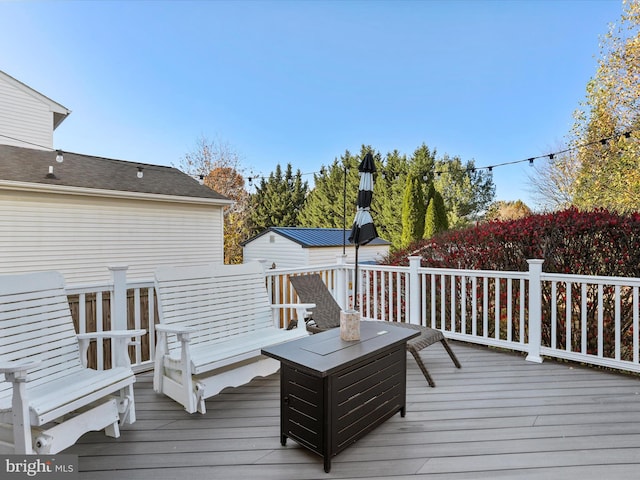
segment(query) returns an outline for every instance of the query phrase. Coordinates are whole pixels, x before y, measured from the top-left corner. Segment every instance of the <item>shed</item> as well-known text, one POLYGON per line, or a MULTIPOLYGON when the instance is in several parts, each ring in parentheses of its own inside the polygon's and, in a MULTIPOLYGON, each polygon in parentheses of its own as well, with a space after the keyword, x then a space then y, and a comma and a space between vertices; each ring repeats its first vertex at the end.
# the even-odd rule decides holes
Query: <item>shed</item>
POLYGON ((223 263, 223 210, 231 201, 175 168, 52 150, 45 134, 32 135, 27 117, 42 115, 38 125, 47 124, 51 134, 66 114, 58 112, 57 104, 4 74, 0 78, 0 274, 50 270, 61 270, 67 283, 80 284, 110 281, 109 266, 128 265, 127 277, 131 279, 150 279, 157 266, 165 264, 197 264, 202 262, 223 263), (12 122, 5 119, 14 111, 20 112, 24 119, 12 122), (45 104, 40 110, 31 108, 34 100, 45 104))
MULTIPOLYGON (((276 227, 271 227, 242 243, 243 249, 243 261, 248 262, 253 260, 264 259, 268 265, 275 264, 277 268, 292 268, 310 265, 320 265, 335 264, 338 256, 343 254, 343 244, 346 240, 345 250, 347 264, 355 262, 355 246, 349 243, 347 239, 350 231, 334 228, 276 227)), ((376 263, 389 253, 390 243, 383 239, 379 238, 359 248, 359 263, 367 262, 376 263)))

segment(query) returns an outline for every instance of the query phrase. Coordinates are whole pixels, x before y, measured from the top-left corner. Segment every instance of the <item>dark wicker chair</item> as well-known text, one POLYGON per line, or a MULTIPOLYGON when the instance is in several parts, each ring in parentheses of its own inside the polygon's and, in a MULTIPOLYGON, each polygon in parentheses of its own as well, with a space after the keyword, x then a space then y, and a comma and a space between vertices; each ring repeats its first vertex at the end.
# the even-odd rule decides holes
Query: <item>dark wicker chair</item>
MULTIPOLYGON (((311 274, 288 277, 302 303, 313 303, 317 306, 311 310, 311 314, 307 320, 307 330, 312 333, 316 333, 340 326, 340 308, 319 274, 311 274)), ((420 335, 407 342, 407 350, 411 353, 430 386, 435 388, 435 384, 419 354, 419 351, 437 342, 442 344, 457 368, 461 368, 459 361, 451 349, 444 336, 439 330, 417 325, 398 322, 392 324, 401 327, 408 328, 420 331, 420 335)))

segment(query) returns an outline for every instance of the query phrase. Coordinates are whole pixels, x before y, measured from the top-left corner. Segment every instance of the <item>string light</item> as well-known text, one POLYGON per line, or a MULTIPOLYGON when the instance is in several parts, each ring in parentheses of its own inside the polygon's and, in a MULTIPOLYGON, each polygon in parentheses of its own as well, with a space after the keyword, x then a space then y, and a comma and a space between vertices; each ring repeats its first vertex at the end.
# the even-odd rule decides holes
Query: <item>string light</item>
MULTIPOLYGON (((627 131, 621 134, 603 138, 598 140, 579 145, 555 152, 525 159, 512 161, 486 166, 467 169, 468 172, 473 173, 482 170, 486 170, 492 173, 494 168, 528 162, 530 167, 534 167, 534 161, 539 159, 546 158, 553 160, 557 155, 599 144, 603 146, 608 145, 610 141, 622 138, 629 139, 634 131, 627 131)), ((0 133, 0 137, 2 137, 34 146, 42 148, 47 148, 42 145, 31 142, 0 133)), ((250 187, 259 180, 265 180, 270 177, 252 175, 246 178, 250 187)), ((324 166, 318 171, 305 173, 301 173, 300 177, 319 174, 323 176, 327 173, 324 166)), ((63 151, 59 149, 56 152, 56 162, 63 163, 64 160, 63 151)), ((138 179, 143 177, 143 171, 142 167, 138 167, 137 175, 138 179)), ((432 173, 438 177, 447 171, 436 170, 432 173)), ((201 174, 198 176, 201 184, 204 183, 204 179, 206 175, 201 174)), ((427 181, 430 176, 424 175, 423 180, 427 181)), ((385 178, 384 172, 380 174, 385 178)))
MULTIPOLYGON (((475 167, 465 170, 472 173, 482 170, 486 170, 491 173, 495 168, 527 162, 533 168, 535 160, 546 158, 553 161, 559 155, 576 150, 599 144, 606 145, 611 141, 621 138, 629 139, 634 131, 627 131, 621 134, 582 144, 567 148, 563 150, 534 157, 530 157, 525 159, 506 162, 498 164, 480 167, 475 167)), ((321 174, 319 175, 325 175, 326 171, 324 165, 318 172, 302 173, 301 176, 321 174)), ((440 177, 443 173, 447 173, 446 170, 437 170, 433 172, 436 177, 440 177)), ((252 180, 263 179, 267 177, 257 177, 247 177, 250 185, 252 180)), ((427 181, 429 176, 424 174, 423 180, 427 181)), ((382 171, 381 175, 386 179, 386 174, 382 171)))
MULTIPOLYGON (((611 141, 623 137, 627 139, 631 137, 633 131, 627 131, 621 134, 608 137, 598 140, 571 147, 552 153, 542 155, 521 160, 517 160, 484 167, 474 167, 467 170, 473 173, 479 170, 487 170, 492 171, 493 168, 527 162, 529 163, 529 166, 533 167, 535 160, 548 157, 551 161, 557 156, 572 151, 577 150, 598 144, 602 145, 606 145, 611 141)), ((436 171, 436 176, 446 172, 436 171)))
MULTIPOLYGON (((45 149, 49 150, 50 148, 37 143, 31 142, 21 139, 4 134, 0 133, 0 137, 6 138, 12 140, 45 149)), ((64 163, 64 151, 60 149, 56 149, 56 163, 64 163)), ((53 172, 53 166, 49 166, 49 171, 46 176, 46 178, 53 179, 58 179, 53 172)), ((141 179, 144 176, 143 171, 143 167, 138 166, 136 176, 141 179)))
MULTIPOLYGON (((577 150, 598 144, 602 145, 606 145, 612 140, 618 139, 622 137, 628 139, 632 136, 632 131, 626 131, 624 133, 579 145, 555 152, 534 157, 530 157, 525 159, 506 162, 498 164, 480 167, 474 167, 466 170, 467 172, 474 173, 481 170, 486 170, 492 174, 494 168, 528 162, 530 167, 534 167, 535 160, 546 158, 553 161, 556 156, 572 151, 577 150)), ((319 171, 299 174, 302 176, 317 175, 325 176, 326 172, 324 165, 319 171)), ((269 177, 259 176, 247 177, 248 184, 252 186, 254 181, 267 179, 269 177)), ((443 173, 447 173, 446 170, 437 170, 432 173, 439 178, 443 173)), ((428 181, 430 175, 423 175, 423 180, 428 181)), ((387 177, 383 170, 381 173, 383 179, 387 177)))

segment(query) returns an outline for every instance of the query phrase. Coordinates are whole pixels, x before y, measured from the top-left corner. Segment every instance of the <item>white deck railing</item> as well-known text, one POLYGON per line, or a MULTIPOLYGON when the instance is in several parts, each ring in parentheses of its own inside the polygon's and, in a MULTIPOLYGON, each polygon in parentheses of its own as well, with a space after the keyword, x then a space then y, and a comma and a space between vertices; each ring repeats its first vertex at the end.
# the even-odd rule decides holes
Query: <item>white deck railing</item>
MULTIPOLYGON (((528 272, 516 272, 423 268, 418 257, 412 257, 408 267, 359 265, 359 294, 357 305, 363 319, 415 323, 442 330, 448 338, 524 352, 528 361, 541 362, 543 356, 558 358, 640 373, 639 313, 640 309, 640 278, 596 277, 542 272, 542 260, 530 260, 528 272)), ((141 343, 131 347, 132 360, 138 369, 150 368, 153 357, 155 341, 153 325, 156 320, 155 301, 152 280, 126 283, 126 270, 114 269, 111 284, 68 287, 74 314, 77 318, 79 332, 114 328, 145 328, 148 332, 141 343)), ((293 303, 298 299, 287 277, 307 273, 319 273, 342 308, 353 308, 354 265, 341 263, 292 269, 266 270, 268 290, 274 303, 293 303)), ((100 344, 96 354, 96 364, 101 367, 105 361, 104 346, 100 344)), ((284 328, 295 313, 287 309, 282 315, 284 328)))
MULTIPOLYGON (((156 320, 156 306, 153 280, 126 282, 126 268, 116 267, 111 269, 113 281, 105 284, 79 285, 67 285, 66 289, 68 294, 72 313, 78 333, 123 329, 144 329, 148 332, 142 337, 141 341, 130 346, 130 355, 134 369, 138 371, 152 367, 155 350, 155 330, 153 326, 156 320)), ((97 339, 95 350, 89 352, 91 366, 102 369, 109 365, 111 357, 108 340, 97 339)))

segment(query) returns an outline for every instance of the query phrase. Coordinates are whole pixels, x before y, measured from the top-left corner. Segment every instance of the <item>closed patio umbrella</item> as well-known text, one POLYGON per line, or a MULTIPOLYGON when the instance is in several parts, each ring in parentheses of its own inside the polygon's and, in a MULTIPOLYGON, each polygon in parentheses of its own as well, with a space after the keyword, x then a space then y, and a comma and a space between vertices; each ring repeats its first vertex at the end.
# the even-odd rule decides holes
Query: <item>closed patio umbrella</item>
POLYGON ((354 294, 354 309, 357 309, 358 293, 358 251, 360 246, 367 244, 378 236, 370 211, 374 185, 373 174, 375 171, 375 165, 372 153, 368 152, 363 159, 358 168, 360 175, 360 179, 357 203, 357 209, 349 238, 350 243, 355 244, 355 271, 354 294))

